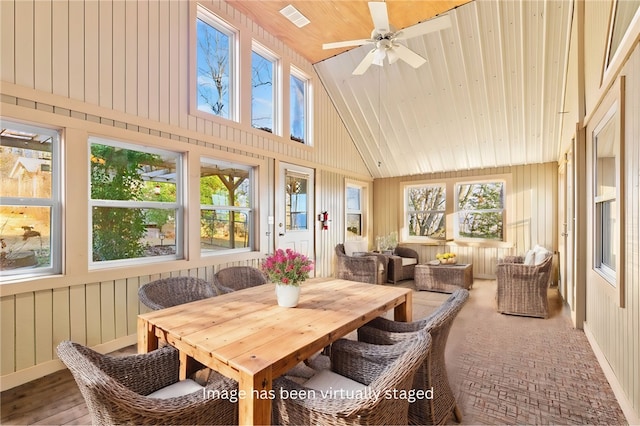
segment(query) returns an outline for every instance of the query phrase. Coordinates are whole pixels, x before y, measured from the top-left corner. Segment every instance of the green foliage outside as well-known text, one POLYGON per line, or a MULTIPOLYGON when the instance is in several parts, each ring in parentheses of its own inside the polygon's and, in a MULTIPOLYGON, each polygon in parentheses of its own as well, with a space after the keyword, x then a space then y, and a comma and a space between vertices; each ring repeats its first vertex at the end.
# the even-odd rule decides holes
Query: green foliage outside
POLYGON ((440 186, 426 186, 411 188, 408 192, 409 226, 409 236, 427 236, 433 238, 445 238, 445 214, 444 216, 446 191, 444 187, 440 186))
MULTIPOLYGON (((151 164, 159 163, 158 157, 151 154, 130 150, 116 148, 111 146, 92 144, 91 149, 91 198, 105 200, 127 200, 140 201, 144 199, 144 182, 140 175, 140 164, 151 164)), ((101 261, 134 258, 143 256, 145 247, 141 240, 146 234, 146 220, 144 211, 140 209, 105 207, 94 207, 92 213, 93 235, 92 241, 93 247, 93 261, 101 261)))
POLYGON ((458 195, 458 205, 459 235, 462 237, 486 239, 503 240, 503 184, 498 182, 496 183, 481 183, 460 185, 458 195))

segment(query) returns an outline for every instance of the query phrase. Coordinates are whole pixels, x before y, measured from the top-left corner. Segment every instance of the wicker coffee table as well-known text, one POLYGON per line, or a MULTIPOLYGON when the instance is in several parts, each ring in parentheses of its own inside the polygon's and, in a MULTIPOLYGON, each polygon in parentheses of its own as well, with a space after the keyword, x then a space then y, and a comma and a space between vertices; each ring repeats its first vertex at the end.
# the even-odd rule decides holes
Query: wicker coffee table
POLYGON ((473 283, 473 275, 472 264, 429 265, 427 264, 420 264, 415 266, 415 281, 416 289, 440 292, 451 293, 459 288, 470 289, 473 283))

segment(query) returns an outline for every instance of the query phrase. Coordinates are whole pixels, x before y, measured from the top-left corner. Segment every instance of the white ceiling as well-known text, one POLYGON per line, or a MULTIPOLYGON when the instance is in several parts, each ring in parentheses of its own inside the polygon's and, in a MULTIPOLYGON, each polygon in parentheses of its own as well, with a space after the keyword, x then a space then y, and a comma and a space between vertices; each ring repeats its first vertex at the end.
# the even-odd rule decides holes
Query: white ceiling
MULTIPOLYGON (((573 0, 475 0, 447 12, 452 18, 452 28, 408 40, 407 46, 428 60, 416 70, 401 61, 380 67, 374 65, 363 75, 354 77, 351 73, 371 47, 362 46, 319 62, 314 66, 374 178, 556 161, 560 154, 564 94, 573 8, 573 0)), ((393 14, 389 13, 390 23, 394 23, 393 14)))

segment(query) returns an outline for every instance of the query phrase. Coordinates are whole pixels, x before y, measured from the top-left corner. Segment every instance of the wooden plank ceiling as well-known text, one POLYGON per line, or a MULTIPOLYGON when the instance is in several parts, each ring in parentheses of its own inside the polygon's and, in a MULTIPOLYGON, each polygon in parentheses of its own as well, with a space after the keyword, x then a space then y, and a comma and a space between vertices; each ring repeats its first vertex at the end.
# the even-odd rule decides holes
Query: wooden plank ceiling
POLYGON ((393 64, 373 65, 361 76, 350 74, 372 47, 368 45, 354 48, 323 50, 322 43, 368 38, 373 28, 367 2, 359 0, 305 1, 250 1, 236 0, 229 3, 311 61, 374 178, 557 161, 559 156, 563 120, 573 120, 578 114, 574 111, 565 111, 564 98, 574 0, 559 0, 387 1, 389 21, 398 29, 409 27, 439 14, 448 14, 453 22, 450 28, 407 40, 407 47, 428 60, 416 70, 400 60, 393 64), (278 12, 291 3, 312 22, 298 29, 278 12))

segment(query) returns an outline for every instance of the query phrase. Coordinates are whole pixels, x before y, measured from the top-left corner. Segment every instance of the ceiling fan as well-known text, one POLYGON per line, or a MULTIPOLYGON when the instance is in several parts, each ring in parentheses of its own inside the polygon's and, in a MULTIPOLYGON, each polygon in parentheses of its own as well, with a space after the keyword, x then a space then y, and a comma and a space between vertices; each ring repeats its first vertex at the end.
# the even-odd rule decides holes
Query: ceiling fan
POLYGON ((389 24, 386 2, 368 2, 374 28, 369 39, 363 39, 329 43, 323 44, 323 49, 329 49, 353 46, 359 46, 371 43, 374 47, 353 71, 352 75, 362 75, 373 64, 382 66, 386 56, 390 64, 394 63, 399 59, 401 59, 416 69, 427 61, 424 58, 400 43, 404 40, 447 28, 451 26, 451 21, 449 15, 442 15, 399 31, 389 24))

